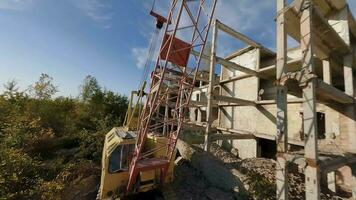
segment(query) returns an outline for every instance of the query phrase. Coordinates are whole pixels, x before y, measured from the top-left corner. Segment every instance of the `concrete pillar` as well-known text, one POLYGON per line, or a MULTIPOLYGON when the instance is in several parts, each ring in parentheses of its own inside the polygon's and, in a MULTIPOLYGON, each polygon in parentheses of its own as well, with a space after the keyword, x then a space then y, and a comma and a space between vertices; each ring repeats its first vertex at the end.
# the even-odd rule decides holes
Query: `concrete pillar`
POLYGON ((206 123, 205 138, 204 150, 208 152, 210 151, 210 136, 212 128, 213 117, 212 115, 213 97, 215 81, 215 75, 216 55, 216 46, 218 29, 216 21, 216 19, 213 23, 212 40, 212 44, 210 58, 210 59, 209 82, 207 94, 207 100, 206 117, 207 125, 206 123))
MULTIPOLYGON (((334 134, 333 127, 334 123, 332 122, 335 114, 333 113, 332 112, 330 108, 326 106, 325 109, 325 122, 326 122, 325 126, 326 136, 328 139, 332 139, 333 138, 335 133, 334 134)), ((333 85, 332 80, 332 70, 330 64, 330 60, 328 59, 326 59, 322 61, 323 71, 323 81, 328 84, 331 85, 333 85)))
POLYGON ((323 81, 328 84, 331 85, 332 85, 332 71, 330 67, 330 61, 328 60, 324 60, 322 61, 323 67, 323 81))
MULTIPOLYGON (((315 93, 316 87, 316 80, 312 78, 308 83, 303 89, 303 106, 304 110, 303 117, 303 124, 304 134, 306 135, 305 142, 305 156, 307 164, 305 171, 305 175, 306 197, 307 200, 316 200, 320 199, 320 175, 318 167, 317 137, 316 103, 315 93)), ((302 68, 307 70, 311 73, 315 73, 315 66, 313 57, 314 53, 314 35, 312 29, 313 28, 312 19, 313 13, 312 0, 308 0, 311 1, 310 6, 304 9, 302 13, 300 22, 301 24, 301 49, 303 53, 302 68)))
POLYGON ((277 199, 282 200, 288 199, 288 164, 286 159, 284 155, 287 151, 288 138, 287 117, 287 90, 285 86, 277 86, 277 160, 276 169, 277 195, 277 199))
POLYGON ((327 174, 327 185, 328 189, 332 191, 332 192, 336 192, 336 181, 335 172, 333 171, 328 173, 327 174))
MULTIPOLYGON (((256 48, 256 55, 255 53, 256 64, 255 69, 256 71, 260 70, 261 54, 261 50, 260 48, 256 48)), ((256 99, 254 100, 259 101, 260 99, 260 93, 259 95, 260 87, 260 78, 258 77, 256 77, 257 81, 256 99)))
POLYGON ((352 71, 353 58, 352 54, 348 54, 350 55, 345 56, 343 60, 344 62, 344 68, 343 66, 344 72, 344 79, 345 89, 345 93, 353 97, 354 97, 354 93, 353 76, 353 69, 352 71))
MULTIPOLYGON (((342 121, 343 126, 345 129, 345 133, 347 134, 348 142, 348 150, 352 152, 356 153, 356 125, 355 121, 356 117, 355 110, 355 104, 351 104, 353 105, 346 106, 345 113, 345 119, 346 120, 342 121)), ((345 93, 353 97, 355 96, 354 92, 354 88, 353 67, 352 69, 353 62, 353 58, 352 54, 350 54, 345 56, 343 60, 344 62, 344 77, 345 93)))
MULTIPOLYGON (((287 111, 287 87, 278 83, 277 90, 277 130, 277 150, 276 177, 276 181, 277 187, 276 194, 278 200, 288 200, 288 164, 286 159, 284 155, 286 153, 288 144, 287 111)), ((287 37, 285 23, 285 18, 284 9, 286 5, 286 0, 277 0, 277 53, 276 78, 279 82, 287 73, 287 37)))

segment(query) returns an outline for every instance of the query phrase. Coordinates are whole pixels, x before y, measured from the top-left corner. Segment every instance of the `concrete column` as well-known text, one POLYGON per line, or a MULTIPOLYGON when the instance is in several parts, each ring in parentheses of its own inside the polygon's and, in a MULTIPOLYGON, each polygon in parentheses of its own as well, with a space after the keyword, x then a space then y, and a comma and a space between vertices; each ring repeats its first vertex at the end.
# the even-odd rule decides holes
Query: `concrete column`
MULTIPOLYGON (((348 136, 347 135, 348 141, 348 150, 353 152, 356 153, 356 125, 355 121, 356 117, 355 110, 355 104, 350 105, 346 106, 345 111, 345 119, 341 122, 344 124, 345 132, 348 136)), ((354 90, 354 82, 352 64, 353 66, 353 58, 352 54, 348 54, 350 55, 345 56, 343 60, 344 60, 344 77, 345 93, 353 97, 355 97, 354 90)))
MULTIPOLYGON (((304 110, 303 117, 303 127, 305 136, 305 156, 307 164, 305 171, 305 175, 306 197, 307 200, 316 200, 320 199, 320 175, 318 167, 317 137, 316 103, 315 93, 316 87, 316 81, 317 80, 313 79, 308 82, 307 86, 303 88, 303 106, 304 110)), ((300 21, 301 25, 301 49, 303 53, 302 57, 304 58, 302 61, 302 69, 308 70, 311 74, 315 72, 315 66, 313 57, 314 53, 314 35, 312 30, 313 26, 312 21, 313 11, 312 2, 311 5, 303 10, 300 21)))
POLYGON ((327 174, 327 185, 328 189, 334 192, 336 192, 336 181, 335 172, 333 171, 328 173, 327 174))
POLYGON ((277 155, 276 172, 277 194, 277 200, 284 200, 288 199, 288 164, 286 159, 284 155, 287 151, 288 138, 287 117, 287 88, 284 86, 277 86, 277 155))
POLYGON ((344 72, 344 79, 345 89, 345 93, 353 97, 354 97, 354 93, 353 76, 353 69, 352 71, 353 58, 352 54, 345 56, 343 60, 344 60, 344 68, 343 66, 344 72))
MULTIPOLYGON (((256 55, 255 53, 256 63, 255 69, 256 71, 260 70, 261 54, 261 50, 260 48, 256 48, 256 55)), ((257 81, 256 99, 254 100, 259 101, 260 99, 260 94, 259 96, 260 86, 260 78, 258 77, 256 77, 257 81)))
MULTIPOLYGON (((277 130, 277 151, 276 176, 277 192, 276 190, 277 200, 288 200, 288 164, 286 159, 284 155, 287 151, 288 142, 287 113, 287 87, 278 83, 277 90, 277 130)), ((277 0, 277 44, 276 79, 279 81, 286 75, 287 71, 287 37, 285 23, 285 18, 284 9, 286 5, 286 0, 277 0)))
POLYGON ((217 23, 216 19, 213 23, 212 40, 212 45, 210 57, 209 81, 209 82, 207 94, 207 99, 206 118, 207 122, 206 126, 205 135, 205 139, 204 150, 208 152, 210 151, 210 136, 212 128, 213 117, 212 115, 213 97, 215 81, 215 75, 216 55, 216 46, 218 29, 217 24, 217 23))
POLYGON ((330 67, 330 61, 328 60, 324 60, 322 61, 323 67, 323 81, 328 84, 331 85, 332 85, 332 71, 330 67))
MULTIPOLYGON (((333 116, 334 114, 330 112, 330 109, 327 105, 325 108, 325 114, 326 128, 325 126, 326 136, 328 138, 333 138, 333 123, 331 123, 333 119, 336 116, 333 116)), ((332 80, 332 70, 330 64, 330 60, 328 59, 326 59, 322 61, 323 69, 323 81, 328 84, 331 85, 333 85, 332 80)))

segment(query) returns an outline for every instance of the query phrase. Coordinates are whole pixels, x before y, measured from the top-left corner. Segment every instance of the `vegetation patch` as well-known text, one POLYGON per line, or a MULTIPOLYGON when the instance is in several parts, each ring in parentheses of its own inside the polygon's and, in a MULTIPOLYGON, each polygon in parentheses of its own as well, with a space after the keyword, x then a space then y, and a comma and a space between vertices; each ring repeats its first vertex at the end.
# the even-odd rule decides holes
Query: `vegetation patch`
POLYGON ((86 199, 93 193, 92 189, 99 183, 101 155, 104 136, 112 127, 121 125, 124 119, 128 103, 127 97, 102 88, 94 77, 87 76, 80 87, 81 91, 79 97, 54 97, 58 91, 58 87, 53 84, 53 78, 46 74, 42 74, 37 82, 24 91, 19 91, 16 80, 4 84, 5 90, 0 96, 0 199, 86 199), (65 196, 69 194, 75 194, 75 196, 65 196))

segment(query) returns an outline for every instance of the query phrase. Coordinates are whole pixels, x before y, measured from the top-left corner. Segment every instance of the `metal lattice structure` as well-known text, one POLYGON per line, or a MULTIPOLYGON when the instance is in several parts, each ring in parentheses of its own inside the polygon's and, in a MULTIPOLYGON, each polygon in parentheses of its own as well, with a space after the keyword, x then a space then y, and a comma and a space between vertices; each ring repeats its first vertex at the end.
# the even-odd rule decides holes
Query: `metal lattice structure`
POLYGON ((173 157, 178 137, 184 121, 185 116, 185 112, 188 108, 194 86, 203 54, 216 5, 216 0, 172 0, 167 19, 167 24, 164 31, 160 49, 155 64, 151 77, 150 89, 146 99, 145 106, 140 118, 140 124, 137 137, 137 142, 129 168, 129 179, 126 190, 127 194, 131 192, 140 172, 155 169, 160 171, 160 182, 164 184, 169 164, 173 157), (167 137, 167 143, 162 143, 157 147, 148 151, 144 151, 143 147, 148 133, 163 135, 167 137), (153 158, 154 152, 166 150, 165 158, 153 158), (199 52, 199 56, 190 56, 192 51, 199 52), (163 107, 166 111, 161 113, 163 107))

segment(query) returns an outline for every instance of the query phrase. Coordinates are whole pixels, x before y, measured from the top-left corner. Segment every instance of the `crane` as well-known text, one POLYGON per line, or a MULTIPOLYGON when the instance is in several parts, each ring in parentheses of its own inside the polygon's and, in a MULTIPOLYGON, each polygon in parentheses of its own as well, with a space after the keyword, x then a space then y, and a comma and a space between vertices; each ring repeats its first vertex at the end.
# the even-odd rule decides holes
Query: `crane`
POLYGON ((180 131, 185 117, 184 110, 188 107, 201 60, 202 55, 207 39, 212 19, 216 5, 216 0, 211 0, 210 9, 206 8, 208 1, 200 0, 197 5, 188 5, 194 3, 193 1, 183 0, 172 0, 170 8, 168 12, 168 22, 164 32, 159 53, 157 57, 154 69, 151 77, 150 90, 147 95, 147 99, 142 113, 140 119, 141 122, 138 131, 137 139, 133 156, 129 166, 129 178, 125 193, 130 193, 135 183, 140 172, 155 170, 160 170, 160 183, 164 184, 168 168, 173 156, 180 131), (147 151, 143 149, 147 135, 149 132, 164 135, 168 138, 167 142, 147 151), (160 110, 161 105, 165 107, 171 102, 175 104, 171 111, 171 116, 161 115, 160 110), (198 49, 199 55, 192 63, 193 67, 188 69, 188 64, 190 53, 192 49, 198 49), (167 154, 159 158, 149 156, 161 149, 165 149, 167 154), (178 32, 187 31, 189 36, 188 40, 183 40, 178 38, 178 32), (192 24, 184 25, 181 21, 184 12, 192 24), (177 76, 169 76, 169 72, 174 72, 177 76), (197 10, 194 17, 192 10, 195 8, 197 10), (205 27, 200 25, 205 23, 205 27), (193 79, 188 78, 193 75, 193 79), (166 129, 166 133, 161 132, 166 129), (206 13, 207 9, 211 12, 206 13), (160 120, 156 119, 157 115, 160 120))
POLYGON ((217 1, 218 0, 172 0, 166 18, 154 11, 154 2, 150 13, 156 20, 156 28, 151 41, 146 62, 138 91, 132 92, 129 108, 125 118, 124 127, 115 127, 106 135, 103 149, 101 182, 98 195, 99 199, 111 198, 115 196, 123 197, 161 187, 173 180, 173 171, 177 140, 186 116, 189 104, 201 63, 217 1), (158 52, 156 52, 156 44, 160 38, 160 44, 158 52), (132 106, 134 94, 137 95, 136 103, 132 106), (145 95, 145 102, 142 109, 141 102, 145 95), (148 92, 144 91, 147 84, 148 92), (159 32, 163 27, 163 33, 159 32), (137 109, 139 114, 137 118, 137 109))

